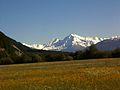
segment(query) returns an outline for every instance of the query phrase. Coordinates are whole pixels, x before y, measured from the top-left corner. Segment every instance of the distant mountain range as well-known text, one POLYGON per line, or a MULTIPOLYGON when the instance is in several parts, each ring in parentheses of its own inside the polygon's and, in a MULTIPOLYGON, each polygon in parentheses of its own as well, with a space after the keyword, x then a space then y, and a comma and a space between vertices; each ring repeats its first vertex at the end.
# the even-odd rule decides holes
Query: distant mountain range
POLYGON ((96 44, 96 46, 99 50, 103 50, 110 51, 117 49, 115 48, 120 48, 120 37, 115 37, 113 38, 112 36, 112 38, 104 40, 96 44))
POLYGON ((102 50, 113 50, 120 47, 120 36, 117 36, 109 38, 105 38, 91 37, 83 37, 75 34, 71 34, 66 37, 62 40, 56 38, 51 41, 47 44, 41 45, 43 44, 33 44, 31 45, 24 43, 21 44, 21 43, 14 40, 5 35, 4 33, 0 32, 0 51, 4 51, 2 52, 6 54, 6 55, 13 54, 20 55, 25 52, 37 49, 40 50, 45 50, 56 51, 73 52, 81 50, 85 50, 88 47, 94 44, 95 46, 96 44, 97 49, 102 50))
POLYGON ((25 43, 22 44, 24 45, 31 48, 38 49, 46 50, 57 51, 73 52, 81 50, 83 50, 88 47, 94 44, 94 46, 95 44, 97 48, 101 50, 114 50, 116 48, 120 47, 120 36, 116 36, 111 38, 107 38, 91 37, 83 37, 75 34, 71 34, 69 35, 62 40, 60 40, 56 38, 51 41, 47 44, 42 45, 40 44, 35 44, 29 45, 25 43))

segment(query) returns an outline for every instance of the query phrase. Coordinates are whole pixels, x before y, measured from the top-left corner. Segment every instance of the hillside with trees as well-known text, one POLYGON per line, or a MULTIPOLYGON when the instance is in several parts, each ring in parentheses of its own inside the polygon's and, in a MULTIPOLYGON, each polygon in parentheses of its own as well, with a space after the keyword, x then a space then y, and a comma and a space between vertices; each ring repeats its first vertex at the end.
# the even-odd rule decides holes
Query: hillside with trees
POLYGON ((60 61, 77 60, 91 59, 104 58, 119 58, 120 56, 120 48, 116 48, 116 49, 112 51, 108 51, 98 50, 95 45, 91 45, 90 47, 83 51, 78 51, 74 53, 70 52, 51 51, 39 50, 29 48, 25 46, 19 42, 16 41, 10 38, 4 34, 5 33, 0 32, 0 64, 13 64, 26 63, 43 62, 60 61))

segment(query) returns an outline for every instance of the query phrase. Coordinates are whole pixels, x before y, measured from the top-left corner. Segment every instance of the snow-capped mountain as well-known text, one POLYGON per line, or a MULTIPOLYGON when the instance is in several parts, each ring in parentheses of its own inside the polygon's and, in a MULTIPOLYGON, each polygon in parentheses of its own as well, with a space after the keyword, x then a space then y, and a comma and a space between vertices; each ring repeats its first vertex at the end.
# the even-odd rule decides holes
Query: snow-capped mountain
POLYGON ((44 47, 44 45, 38 44, 32 44, 30 45, 25 43, 21 43, 24 45, 31 48, 36 49, 43 49, 44 47))
POLYGON ((28 45, 24 43, 23 44, 29 47, 39 49, 47 50, 62 51, 73 52, 85 49, 87 47, 93 45, 91 44, 95 44, 104 40, 104 39, 96 37, 83 37, 75 34, 71 34, 69 35, 62 40, 56 39, 58 38, 53 39, 52 41, 47 44, 43 45, 39 44, 41 45, 38 44, 28 45))
POLYGON ((117 48, 120 48, 120 36, 116 36, 114 37, 113 37, 109 39, 107 39, 96 44, 96 47, 100 50, 105 50, 109 51, 113 50, 117 48))
POLYGON ((89 46, 93 44, 95 44, 103 40, 102 38, 94 37, 82 37, 75 34, 71 34, 69 35, 62 40, 56 39, 53 40, 53 42, 51 42, 44 47, 43 49, 46 50, 52 50, 61 51, 74 52, 80 50, 82 50, 89 46))

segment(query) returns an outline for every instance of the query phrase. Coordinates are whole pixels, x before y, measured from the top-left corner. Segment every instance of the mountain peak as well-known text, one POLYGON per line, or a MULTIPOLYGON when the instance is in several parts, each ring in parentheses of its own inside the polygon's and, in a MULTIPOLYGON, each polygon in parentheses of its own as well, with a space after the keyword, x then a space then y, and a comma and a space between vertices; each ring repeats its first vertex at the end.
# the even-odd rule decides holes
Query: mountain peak
POLYGON ((69 36, 79 36, 76 34, 69 34, 69 36))
POLYGON ((49 46, 54 44, 58 42, 59 41, 61 41, 57 38, 53 38, 52 41, 49 42, 48 45, 49 46))
POLYGON ((44 50, 48 50, 63 51, 74 52, 75 51, 82 50, 89 46, 93 44, 95 44, 103 40, 99 39, 101 38, 95 37, 83 37, 76 34, 69 34, 68 36, 61 40, 60 40, 56 38, 52 39, 52 41, 45 45, 44 44, 42 49, 44 50))
MULTIPOLYGON (((65 39, 60 40, 56 38, 52 39, 52 41, 47 44, 43 45, 42 48, 44 50, 50 50, 61 51, 65 51, 72 52, 85 49, 87 47, 91 46, 93 44, 97 44, 99 42, 106 40, 106 38, 92 37, 86 37, 80 36, 76 34, 72 33, 74 34, 70 34, 64 38, 65 39)), ((112 40, 112 38, 116 40, 118 40, 115 38, 120 38, 120 36, 114 36, 116 37, 109 38, 107 38, 112 40)), ((37 49, 38 47, 40 45, 37 45, 37 49)), ((36 45, 32 45, 32 47, 34 46, 36 45)))
POLYGON ((76 34, 69 34, 68 37, 77 37, 75 38, 80 37, 82 37, 76 34))
POLYGON ((68 39, 74 40, 77 39, 83 39, 85 38, 76 34, 69 34, 68 36, 64 38, 65 40, 68 39))
POLYGON ((54 50, 65 51, 69 51, 67 52, 72 51, 74 52, 75 51, 81 50, 93 44, 95 44, 101 41, 101 39, 97 37, 83 37, 76 34, 70 34, 62 40, 54 39, 51 41, 52 42, 45 46, 46 51, 47 50, 54 50))

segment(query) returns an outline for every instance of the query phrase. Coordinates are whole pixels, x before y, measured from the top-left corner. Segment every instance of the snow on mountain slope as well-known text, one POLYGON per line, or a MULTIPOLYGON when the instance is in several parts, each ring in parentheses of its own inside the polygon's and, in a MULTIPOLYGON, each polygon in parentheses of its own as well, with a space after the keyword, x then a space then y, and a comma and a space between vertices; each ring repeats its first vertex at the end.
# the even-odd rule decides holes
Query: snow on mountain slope
POLYGON ((36 49, 43 49, 44 47, 44 45, 39 44, 35 44, 29 45, 25 43, 21 43, 24 45, 31 48, 36 49))
POLYGON ((75 34, 71 34, 69 35, 62 40, 57 40, 59 39, 52 40, 57 42, 51 43, 47 45, 42 49, 46 50, 54 50, 61 51, 74 52, 80 50, 82 50, 89 46, 93 44, 95 44, 103 40, 102 38, 94 37, 82 37, 75 34))
POLYGON ((109 39, 107 39, 103 41, 96 44, 96 47, 100 50, 107 50, 108 51, 113 50, 117 48, 120 48, 120 36, 117 36, 113 37, 109 39))
POLYGON ((47 44, 43 45, 36 44, 30 45, 28 45, 24 43, 23 44, 29 47, 39 49, 47 50, 62 51, 73 52, 85 49, 87 47, 93 45, 91 44, 95 44, 104 40, 104 39, 96 37, 82 37, 78 35, 74 34, 71 34, 69 35, 62 40, 60 40, 56 38, 52 40, 52 41, 47 44))
POLYGON ((41 45, 42 44, 37 44, 29 45, 24 43, 22 44, 31 48, 38 49, 47 50, 62 51, 73 52, 85 49, 87 47, 91 46, 92 44, 96 44, 96 47, 101 50, 113 50, 118 47, 120 47, 120 36, 115 36, 110 38, 106 38, 90 37, 82 37, 78 35, 74 34, 71 34, 69 35, 62 40, 60 40, 56 38, 51 41, 47 44, 41 45))

